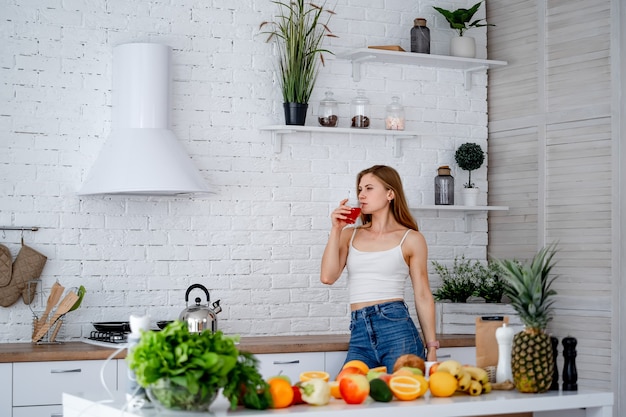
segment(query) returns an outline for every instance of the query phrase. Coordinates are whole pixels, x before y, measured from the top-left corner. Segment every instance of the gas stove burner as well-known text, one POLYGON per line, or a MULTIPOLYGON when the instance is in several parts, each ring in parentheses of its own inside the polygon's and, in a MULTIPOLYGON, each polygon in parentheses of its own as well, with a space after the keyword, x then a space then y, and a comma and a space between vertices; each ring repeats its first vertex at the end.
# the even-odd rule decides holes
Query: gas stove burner
POLYGON ((101 342, 114 343, 118 344, 122 344, 127 342, 127 333, 123 332, 98 331, 92 331, 88 339, 101 342))

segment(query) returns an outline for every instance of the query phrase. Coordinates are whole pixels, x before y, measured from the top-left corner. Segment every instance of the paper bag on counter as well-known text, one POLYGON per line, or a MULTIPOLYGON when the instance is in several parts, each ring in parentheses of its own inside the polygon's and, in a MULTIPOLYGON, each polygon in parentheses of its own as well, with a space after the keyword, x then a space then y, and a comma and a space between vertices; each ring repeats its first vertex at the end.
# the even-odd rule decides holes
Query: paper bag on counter
POLYGON ((476 348, 476 367, 485 368, 489 366, 497 366, 498 360, 498 344, 495 335, 496 329, 502 326, 503 322, 509 324, 509 320, 508 316, 484 316, 476 318, 476 336, 475 340, 476 348))

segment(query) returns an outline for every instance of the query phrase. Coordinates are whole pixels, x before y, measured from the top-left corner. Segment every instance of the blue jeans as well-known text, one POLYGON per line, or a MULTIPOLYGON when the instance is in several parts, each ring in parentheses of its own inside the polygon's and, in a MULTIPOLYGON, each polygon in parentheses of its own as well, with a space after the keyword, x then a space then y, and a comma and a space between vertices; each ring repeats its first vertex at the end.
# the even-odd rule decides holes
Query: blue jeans
POLYGON ((351 312, 351 320, 350 327, 351 335, 346 362, 357 359, 363 361, 371 368, 385 365, 389 373, 393 372, 393 367, 398 357, 404 354, 414 354, 425 359, 425 349, 423 343, 406 305, 403 301, 395 301, 366 307, 362 309, 351 312))

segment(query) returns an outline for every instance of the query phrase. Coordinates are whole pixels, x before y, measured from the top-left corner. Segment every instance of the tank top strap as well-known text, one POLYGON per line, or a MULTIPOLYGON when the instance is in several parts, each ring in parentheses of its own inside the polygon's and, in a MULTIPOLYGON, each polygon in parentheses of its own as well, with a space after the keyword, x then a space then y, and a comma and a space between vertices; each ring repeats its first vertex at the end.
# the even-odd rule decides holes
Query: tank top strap
POLYGON ((399 245, 400 246, 402 245, 409 233, 412 229, 408 229, 405 233, 399 245))
POLYGON ((356 227, 355 226, 350 240, 349 246, 352 246, 353 245, 353 241, 356 234, 356 232, 358 228, 356 227))

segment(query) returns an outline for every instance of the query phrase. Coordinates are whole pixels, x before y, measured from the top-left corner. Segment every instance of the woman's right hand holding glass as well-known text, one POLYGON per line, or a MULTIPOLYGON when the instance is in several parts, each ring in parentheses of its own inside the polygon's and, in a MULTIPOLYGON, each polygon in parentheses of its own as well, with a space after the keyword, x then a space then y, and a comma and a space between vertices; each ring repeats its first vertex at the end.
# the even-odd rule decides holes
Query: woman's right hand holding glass
POLYGON ((354 224, 359 216, 361 211, 360 207, 356 204, 353 203, 349 205, 348 203, 349 199, 343 199, 340 204, 331 214, 331 218, 333 226, 344 227, 349 224, 354 224))

